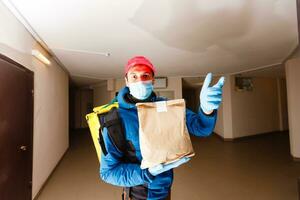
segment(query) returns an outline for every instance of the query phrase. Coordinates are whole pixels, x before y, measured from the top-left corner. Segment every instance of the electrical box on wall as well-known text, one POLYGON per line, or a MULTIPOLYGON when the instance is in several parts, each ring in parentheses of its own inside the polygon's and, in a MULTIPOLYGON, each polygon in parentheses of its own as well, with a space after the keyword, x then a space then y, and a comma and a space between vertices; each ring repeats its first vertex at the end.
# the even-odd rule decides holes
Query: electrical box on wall
POLYGON ((235 90, 238 91, 253 91, 253 82, 251 77, 235 77, 235 90))
POLYGON ((156 77, 155 80, 153 87, 156 89, 168 88, 167 87, 167 77, 156 77))

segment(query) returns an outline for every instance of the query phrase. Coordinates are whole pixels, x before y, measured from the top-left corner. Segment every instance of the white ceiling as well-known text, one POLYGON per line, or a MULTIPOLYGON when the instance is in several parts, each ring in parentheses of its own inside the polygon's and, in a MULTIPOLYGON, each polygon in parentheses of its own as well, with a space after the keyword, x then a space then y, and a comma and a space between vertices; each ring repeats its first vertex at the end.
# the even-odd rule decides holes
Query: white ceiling
POLYGON ((88 0, 10 0, 42 39, 65 66, 72 76, 96 80, 123 76, 123 68, 129 58, 135 55, 144 55, 150 58, 158 70, 158 75, 169 76, 200 76, 206 74, 208 71, 219 74, 234 73, 270 65, 278 65, 293 51, 298 44, 298 37, 296 7, 296 0, 220 0, 216 1, 208 0, 162 0, 158 1, 148 0, 88 0), (110 52, 110 56, 104 55, 110 52))

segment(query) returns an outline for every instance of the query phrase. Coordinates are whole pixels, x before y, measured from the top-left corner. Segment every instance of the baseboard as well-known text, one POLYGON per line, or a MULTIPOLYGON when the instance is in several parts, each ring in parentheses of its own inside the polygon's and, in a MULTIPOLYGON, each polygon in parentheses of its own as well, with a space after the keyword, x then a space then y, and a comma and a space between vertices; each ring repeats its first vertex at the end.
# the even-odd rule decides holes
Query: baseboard
POLYGON ((293 161, 298 162, 300 162, 300 158, 292 156, 293 161))
POLYGON ((42 185, 38 192, 33 199, 33 200, 37 200, 42 191, 52 176, 54 172, 55 172, 57 168, 61 163, 61 162, 65 156, 68 151, 69 147, 68 147, 60 159, 57 164, 52 171, 46 180, 42 185))
POLYGON ((233 142, 234 140, 234 138, 223 138, 223 141, 228 142, 233 142))
POLYGON ((234 138, 224 138, 218 134, 216 133, 213 134, 215 135, 223 141, 228 142, 232 142, 245 140, 253 138, 266 137, 264 136, 275 134, 281 132, 289 132, 287 131, 274 131, 270 132, 260 133, 258 134, 245 136, 234 138))
POLYGON ((213 134, 221 140, 226 142, 230 142, 233 141, 233 138, 224 138, 218 134, 214 132, 213 134))
POLYGON ((286 132, 289 132, 287 131, 281 131, 277 130, 279 131, 275 131, 260 133, 253 135, 244 136, 236 138, 234 138, 234 141, 241 141, 247 139, 251 139, 263 137, 270 135, 275 134, 286 132))

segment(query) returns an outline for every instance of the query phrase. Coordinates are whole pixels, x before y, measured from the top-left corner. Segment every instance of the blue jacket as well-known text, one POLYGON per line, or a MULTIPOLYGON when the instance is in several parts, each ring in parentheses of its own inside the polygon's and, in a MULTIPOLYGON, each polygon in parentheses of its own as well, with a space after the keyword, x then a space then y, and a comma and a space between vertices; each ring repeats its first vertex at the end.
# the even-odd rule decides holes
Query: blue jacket
MULTIPOLYGON (((113 185, 125 187, 131 187, 146 184, 148 189, 148 200, 163 199, 168 195, 173 179, 173 169, 153 177, 148 171, 148 169, 141 169, 139 164, 121 162, 122 153, 115 148, 110 139, 107 132, 107 129, 104 128, 102 133, 105 145, 108 153, 106 156, 102 153, 100 168, 100 176, 104 181, 113 185)), ((119 91, 117 98, 119 105, 119 114, 124 126, 126 139, 131 141, 135 149, 137 158, 141 161, 142 159, 139 142, 139 126, 136 106, 125 101, 124 95, 129 92, 129 88, 125 87, 119 91)), ((187 109, 186 110, 186 123, 189 133, 198 136, 207 136, 211 134, 214 128, 216 121, 216 111, 213 115, 207 116, 201 111, 197 114, 187 109)), ((165 99, 159 97, 153 97, 152 101, 160 101, 165 99)))

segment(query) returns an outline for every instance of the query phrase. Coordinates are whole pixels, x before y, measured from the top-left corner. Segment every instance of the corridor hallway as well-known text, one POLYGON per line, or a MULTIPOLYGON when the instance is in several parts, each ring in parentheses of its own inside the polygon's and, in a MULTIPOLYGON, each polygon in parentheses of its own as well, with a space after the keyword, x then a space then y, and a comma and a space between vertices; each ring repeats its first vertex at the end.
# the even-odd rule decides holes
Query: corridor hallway
MULTIPOLYGON (((181 200, 185 199, 192 200, 218 200, 222 199, 239 200, 298 200, 297 183, 297 178, 300 174, 300 163, 292 161, 289 152, 289 138, 287 132, 275 132, 275 133, 240 139, 232 142, 224 142, 216 135, 206 138, 192 138, 196 156, 187 164, 175 169, 175 173, 174 184, 172 188, 172 200, 181 200)), ((121 193, 122 189, 107 184, 99 179, 97 158, 88 129, 80 131, 73 132, 70 137, 70 147, 36 200, 113 200, 121 199, 121 193)))
MULTIPOLYGON (((93 112, 93 108, 109 103, 125 86, 135 82, 129 80, 125 70, 131 70, 128 60, 136 56, 145 56, 155 68, 150 87, 160 97, 166 97, 170 100, 185 99, 187 108, 195 112, 218 109, 214 135, 207 138, 192 138, 196 155, 190 162, 175 169, 171 200, 299 200, 300 188, 300 44, 300 0, 248 0, 218 1, 202 0, 188 1, 172 0, 166 1, 136 0, 124 1, 120 0, 72 1, 0 0, 0 109, 0 200, 111 200, 120 199, 122 189, 105 183, 99 178, 99 165, 87 124, 86 115, 93 112), (204 81, 208 73, 212 73, 211 86, 215 85, 221 77, 225 77, 225 84, 218 84, 218 98, 211 101, 218 107, 203 109, 209 92, 204 81)), ((128 88, 131 96, 132 89, 128 88)))

